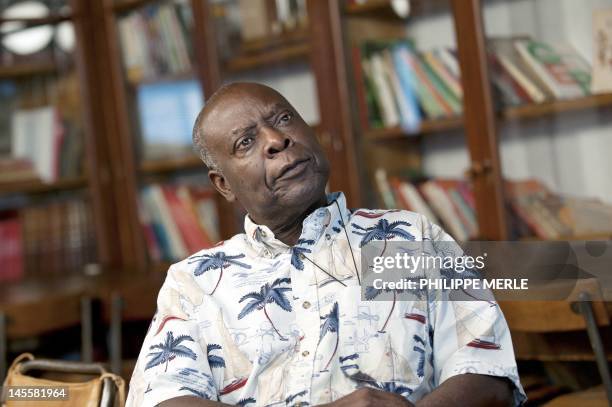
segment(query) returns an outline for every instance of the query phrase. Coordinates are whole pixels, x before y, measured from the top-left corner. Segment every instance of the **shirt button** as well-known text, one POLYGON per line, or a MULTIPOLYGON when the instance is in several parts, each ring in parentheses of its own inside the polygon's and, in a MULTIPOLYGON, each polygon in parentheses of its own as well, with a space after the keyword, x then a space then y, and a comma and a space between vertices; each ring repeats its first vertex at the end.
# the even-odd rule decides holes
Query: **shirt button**
POLYGON ((331 239, 331 235, 330 234, 326 234, 325 237, 328 241, 329 240, 331 239))
POLYGON ((306 350, 302 352, 302 356, 305 357, 307 357, 309 355, 309 351, 306 350))
POLYGON ((302 303, 302 305, 304 309, 306 309, 310 308, 311 304, 310 302, 306 301, 302 303))
POLYGON ((306 256, 302 253, 299 253, 299 257, 300 259, 304 259, 305 257, 306 256))

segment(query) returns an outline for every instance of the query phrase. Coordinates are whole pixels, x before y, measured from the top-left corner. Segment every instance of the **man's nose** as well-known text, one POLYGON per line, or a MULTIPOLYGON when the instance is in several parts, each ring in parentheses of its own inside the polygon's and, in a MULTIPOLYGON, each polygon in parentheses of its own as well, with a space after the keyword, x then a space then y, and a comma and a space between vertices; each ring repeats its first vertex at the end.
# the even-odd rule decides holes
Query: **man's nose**
POLYGON ((277 154, 288 148, 292 143, 292 139, 285 134, 271 127, 264 127, 261 131, 265 141, 264 149, 265 153, 269 158, 273 158, 277 154))

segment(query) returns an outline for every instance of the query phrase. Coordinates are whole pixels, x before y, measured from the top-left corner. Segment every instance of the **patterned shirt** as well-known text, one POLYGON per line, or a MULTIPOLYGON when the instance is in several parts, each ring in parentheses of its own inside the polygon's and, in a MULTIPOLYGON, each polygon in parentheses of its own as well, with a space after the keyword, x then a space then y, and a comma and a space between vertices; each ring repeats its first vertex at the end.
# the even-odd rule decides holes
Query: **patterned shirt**
POLYGON ((414 403, 452 376, 465 373, 475 373, 508 378, 514 385, 514 401, 517 406, 526 399, 520 384, 510 336, 506 322, 496 303, 478 301, 464 302, 418 300, 392 302, 363 300, 355 269, 360 267, 360 247, 373 237, 392 241, 453 240, 442 229, 417 213, 395 210, 347 210, 343 193, 328 194, 328 206, 317 209, 304 220, 301 236, 293 248, 276 239, 270 229, 245 218, 245 232, 171 266, 158 296, 158 308, 147 334, 131 380, 127 406, 150 406, 175 397, 190 395, 238 406, 307 406, 330 402, 365 386, 399 394, 414 403), (461 329, 473 315, 478 317, 476 330, 461 329), (494 343, 481 338, 488 332, 495 332, 494 343))

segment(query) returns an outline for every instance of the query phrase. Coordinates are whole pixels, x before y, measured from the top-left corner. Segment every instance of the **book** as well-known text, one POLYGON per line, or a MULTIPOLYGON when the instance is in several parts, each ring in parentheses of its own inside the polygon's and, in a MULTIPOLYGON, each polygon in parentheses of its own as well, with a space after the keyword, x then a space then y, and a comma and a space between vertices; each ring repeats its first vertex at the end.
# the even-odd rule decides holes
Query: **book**
POLYGON ((439 222, 436 216, 429 206, 421 196, 415 186, 409 182, 403 181, 395 177, 390 179, 390 183, 392 187, 398 202, 400 202, 404 209, 418 213, 426 217, 430 221, 436 224, 440 223, 439 222))
POLYGON ((171 215, 179 231, 188 253, 193 253, 212 246, 212 244, 204 233, 200 226, 197 218, 190 208, 186 206, 182 200, 178 197, 175 186, 165 185, 161 187, 171 215))
POLYGON ((593 76, 591 88, 592 93, 597 94, 612 92, 612 48, 610 44, 612 41, 612 8, 604 8, 593 13, 593 42, 594 46, 593 65, 593 76))
POLYGON ((460 79, 452 74, 440 59, 437 53, 432 50, 422 53, 424 59, 432 69, 437 76, 442 80, 444 84, 452 93, 455 99, 462 102, 463 96, 463 91, 460 79))
POLYGON ((456 115, 461 113, 462 109, 462 101, 456 97, 440 77, 436 73, 433 67, 421 53, 419 59, 422 67, 427 76, 428 79, 431 83, 442 101, 441 103, 447 112, 448 115, 456 115))
POLYGON ((5 219, 0 219, 0 246, 0 282, 4 283, 19 280, 24 276, 24 253, 22 241, 22 226, 17 216, 12 216, 5 219))
POLYGON ((393 65, 396 72, 399 83, 398 89, 406 100, 407 107, 408 111, 405 116, 403 121, 402 126, 407 132, 415 132, 420 128, 422 120, 421 109, 420 111, 418 92, 418 86, 416 78, 413 72, 402 57, 398 48, 394 47, 391 52, 393 65))
POLYGON ((388 180, 386 171, 382 168, 377 168, 375 172, 375 181, 379 191, 381 197, 386 208, 391 209, 397 208, 397 202, 396 202, 390 185, 388 180))
POLYGON ((436 118, 444 116, 446 112, 439 103, 434 93, 435 91, 427 79, 426 75, 420 67, 418 59, 412 50, 411 47, 406 44, 398 44, 395 49, 397 56, 395 57, 399 59, 398 64, 404 63, 406 67, 412 71, 416 80, 416 88, 421 106, 428 118, 436 118))
POLYGON ((515 106, 532 102, 530 97, 503 68, 497 57, 494 53, 488 53, 488 57, 491 68, 491 80, 499 94, 504 105, 515 106))
POLYGON ((397 72, 389 49, 385 49, 382 53, 384 71, 390 84, 399 113, 400 117, 400 126, 407 132, 414 132, 419 129, 421 120, 418 103, 414 95, 412 85, 404 86, 400 80, 397 72))
POLYGON ((436 214, 453 237, 459 241, 466 241, 469 237, 469 233, 459 218, 454 205, 445 190, 434 181, 427 181, 420 185, 419 189, 436 214))
POLYGON ((584 95, 591 95, 591 86, 592 78, 591 73, 592 69, 588 62, 581 56, 575 48, 568 43, 563 43, 554 45, 554 48, 560 56, 562 62, 569 70, 570 74, 581 88, 584 95))
POLYGON ((371 71, 377 97, 380 104, 383 122, 385 127, 394 127, 399 125, 400 121, 399 113, 394 99, 392 86, 389 82, 388 77, 385 73, 384 63, 382 57, 378 52, 369 57, 369 64, 371 71))
POLYGON ((456 80, 460 80, 461 78, 460 66, 455 53, 446 48, 441 48, 434 51, 435 54, 444 65, 449 72, 453 75, 456 80))
POLYGON ((192 152, 192 132, 193 124, 204 104, 200 83, 193 80, 148 84, 139 86, 137 92, 137 103, 144 147, 144 158, 152 160, 171 156, 183 156, 192 152))
POLYGON ((549 97, 542 88, 543 84, 536 78, 530 77, 529 70, 513 43, 518 39, 510 37, 511 38, 497 38, 489 39, 489 49, 497 58, 499 64, 529 96, 529 99, 536 103, 542 103, 549 97))
POLYGON ((581 87, 575 79, 570 70, 563 62, 562 57, 554 47, 545 43, 532 40, 516 40, 515 45, 516 49, 532 71, 544 84, 549 92, 553 94, 556 99, 568 99, 577 98, 583 95, 583 91, 581 87))
POLYGON ((48 183, 56 181, 59 175, 59 149, 63 136, 56 109, 52 106, 46 106, 40 108, 16 111, 13 117, 11 136, 12 136, 12 157, 27 159, 33 163, 36 172, 42 181, 48 183))

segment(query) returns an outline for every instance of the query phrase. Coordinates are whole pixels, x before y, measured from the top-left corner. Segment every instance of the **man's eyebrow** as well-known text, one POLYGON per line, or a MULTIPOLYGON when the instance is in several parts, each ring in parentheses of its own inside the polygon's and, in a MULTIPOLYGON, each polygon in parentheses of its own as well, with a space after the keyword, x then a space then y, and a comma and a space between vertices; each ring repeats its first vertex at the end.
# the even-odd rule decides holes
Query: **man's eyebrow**
POLYGON ((247 126, 240 128, 233 129, 230 133, 232 136, 236 136, 253 129, 257 126, 255 123, 254 123, 247 126))

